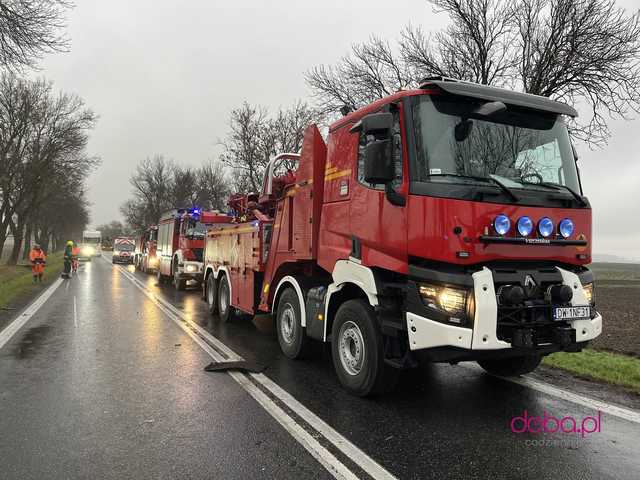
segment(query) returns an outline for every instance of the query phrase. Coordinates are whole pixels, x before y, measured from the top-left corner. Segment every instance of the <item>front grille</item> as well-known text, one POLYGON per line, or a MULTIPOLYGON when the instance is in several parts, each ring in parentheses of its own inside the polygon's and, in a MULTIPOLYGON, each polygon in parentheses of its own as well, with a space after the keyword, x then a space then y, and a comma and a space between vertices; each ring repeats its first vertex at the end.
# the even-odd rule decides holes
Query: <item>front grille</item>
POLYGON ((535 345, 558 342, 558 331, 570 328, 568 322, 554 321, 552 311, 553 305, 547 293, 550 286, 562 284, 562 277, 556 268, 543 266, 538 268, 531 268, 524 270, 506 267, 497 267, 492 270, 493 274, 498 305, 497 328, 498 339, 514 344, 522 342, 535 345), (521 303, 514 305, 502 303, 499 293, 502 287, 506 288, 510 286, 521 286, 525 293, 525 297, 521 303))

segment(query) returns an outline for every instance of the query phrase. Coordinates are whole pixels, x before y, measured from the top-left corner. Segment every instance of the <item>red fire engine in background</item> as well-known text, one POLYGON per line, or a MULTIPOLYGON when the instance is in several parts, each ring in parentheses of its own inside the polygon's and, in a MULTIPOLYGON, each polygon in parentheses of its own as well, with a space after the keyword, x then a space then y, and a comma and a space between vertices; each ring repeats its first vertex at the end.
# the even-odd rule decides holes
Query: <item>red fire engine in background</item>
POLYGON ((215 224, 224 224, 231 221, 230 217, 211 211, 201 211, 196 208, 191 209, 178 209, 167 212, 161 218, 158 225, 156 254, 158 259, 157 275, 160 282, 171 280, 177 290, 184 290, 190 281, 200 285, 203 279, 203 253, 205 233, 208 227, 215 224))
POLYGON ((158 228, 156 225, 152 225, 145 230, 137 239, 135 264, 137 269, 145 273, 151 273, 156 271, 158 266, 158 259, 156 253, 158 228))
POLYGON ((308 355, 311 340, 330 342, 335 370, 342 385, 353 394, 368 395, 392 388, 399 370, 413 367, 421 360, 440 362, 476 361, 487 371, 502 375, 517 375, 534 370, 543 356, 556 351, 578 351, 602 332, 602 318, 596 310, 592 273, 584 266, 591 261, 591 207, 582 192, 575 156, 563 118, 578 115, 572 107, 543 97, 441 78, 424 80, 419 89, 397 93, 350 114, 331 125, 326 144, 315 125, 306 130, 301 153, 279 155, 267 166, 261 195, 231 198, 230 205, 236 212, 236 225, 210 228, 207 232, 203 294, 211 310, 227 322, 236 311, 273 313, 279 343, 284 354, 292 359, 308 355))

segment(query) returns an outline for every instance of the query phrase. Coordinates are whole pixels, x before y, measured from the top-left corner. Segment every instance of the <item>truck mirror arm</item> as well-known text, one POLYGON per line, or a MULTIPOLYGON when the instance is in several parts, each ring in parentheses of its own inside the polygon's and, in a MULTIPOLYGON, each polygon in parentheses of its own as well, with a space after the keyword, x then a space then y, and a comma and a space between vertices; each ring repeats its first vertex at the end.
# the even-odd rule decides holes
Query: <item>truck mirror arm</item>
POLYGON ((395 190, 393 186, 392 182, 387 182, 385 185, 385 192, 387 200, 394 206, 406 206, 406 197, 395 190))

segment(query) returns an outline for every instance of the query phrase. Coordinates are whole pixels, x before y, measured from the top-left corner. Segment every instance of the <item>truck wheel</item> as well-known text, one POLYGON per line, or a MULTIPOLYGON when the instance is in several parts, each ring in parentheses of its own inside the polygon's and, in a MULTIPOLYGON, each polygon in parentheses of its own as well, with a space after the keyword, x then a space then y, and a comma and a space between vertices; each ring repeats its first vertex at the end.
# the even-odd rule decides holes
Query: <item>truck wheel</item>
POLYGON ((477 363, 486 371, 491 374, 501 376, 517 376, 532 372, 538 367, 542 359, 540 355, 535 354, 531 355, 527 355, 507 358, 483 360, 478 360, 477 363))
POLYGON ((231 305, 230 290, 229 281, 226 275, 222 275, 220 279, 219 284, 217 290, 217 308, 220 319, 225 323, 230 321, 233 317, 234 309, 231 305))
POLYGON ((337 311, 332 328, 332 356, 335 370, 342 386, 351 393, 358 396, 366 396, 380 394, 392 390, 396 386, 400 372, 384 362, 382 335, 373 310, 368 303, 360 299, 346 301, 337 311))
POLYGON ((208 306, 209 314, 213 315, 217 313, 217 300, 216 281, 213 274, 210 274, 207 280, 206 285, 206 299, 208 306))
POLYGON ((307 336, 304 328, 301 323, 301 315, 299 299, 296 291, 292 288, 286 288, 279 298, 276 319, 277 336, 282 351, 288 358, 297 359, 308 358, 311 353, 311 341, 307 336))

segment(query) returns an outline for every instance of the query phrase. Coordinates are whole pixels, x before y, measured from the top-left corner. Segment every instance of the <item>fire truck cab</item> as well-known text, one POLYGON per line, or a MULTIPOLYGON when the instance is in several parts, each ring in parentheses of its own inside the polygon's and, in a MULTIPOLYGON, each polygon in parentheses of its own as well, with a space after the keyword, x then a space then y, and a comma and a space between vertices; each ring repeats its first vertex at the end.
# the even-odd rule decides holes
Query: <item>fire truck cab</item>
POLYGON ((577 352, 602 332, 602 318, 595 308, 593 274, 586 266, 591 260, 591 207, 583 195, 577 163, 564 118, 578 115, 572 107, 546 98, 482 85, 440 78, 424 80, 417 90, 399 92, 351 113, 330 126, 327 144, 315 126, 307 128, 301 153, 276 157, 267 169, 262 194, 240 205, 239 217, 249 220, 230 227, 210 229, 207 234, 204 293, 211 312, 228 321, 235 310, 273 313, 281 350, 291 359, 309 355, 310 340, 330 342, 337 375, 344 388, 357 395, 375 394, 393 387, 398 371, 415 366, 419 361, 452 362, 475 360, 488 372, 513 376, 534 370, 545 355, 558 351, 577 352), (293 162, 290 169, 278 170, 278 162, 293 162))
POLYGON ((158 266, 158 258, 156 254, 157 245, 158 229, 157 225, 152 225, 145 230, 137 239, 135 264, 137 269, 145 273, 151 273, 156 271, 158 266))
POLYGON ((203 278, 203 267, 202 258, 205 234, 209 225, 228 222, 231 218, 212 211, 202 211, 196 207, 191 209, 177 209, 168 212, 161 217, 158 227, 158 234, 156 254, 158 258, 157 276, 160 282, 171 281, 177 290, 184 290, 190 281, 199 285, 203 278))

